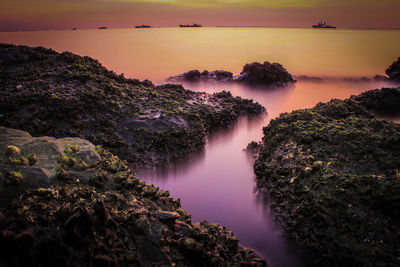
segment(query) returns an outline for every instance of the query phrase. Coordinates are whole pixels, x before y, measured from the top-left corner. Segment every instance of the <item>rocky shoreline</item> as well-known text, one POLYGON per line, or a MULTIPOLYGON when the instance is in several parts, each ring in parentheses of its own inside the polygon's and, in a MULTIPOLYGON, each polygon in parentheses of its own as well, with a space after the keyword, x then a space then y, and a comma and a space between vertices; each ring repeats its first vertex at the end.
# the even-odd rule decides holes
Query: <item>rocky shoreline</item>
MULTIPOLYGON (((59 53, 49 49, 0 44, 0 194, 0 266, 266 266, 266 262, 250 249, 242 248, 233 233, 224 227, 206 222, 192 223, 190 215, 167 192, 139 180, 132 167, 149 167, 170 162, 197 151, 204 145, 207 134, 217 129, 231 125, 241 116, 255 116, 265 112, 265 108, 251 100, 234 97, 227 91, 212 94, 192 92, 175 83, 155 86, 151 82, 125 78, 106 69, 96 60, 67 52, 59 53)), ((400 266, 400 216, 400 125, 389 121, 376 119, 375 114, 400 114, 400 87, 368 91, 345 100, 332 100, 314 107, 282 114, 263 129, 264 137, 261 143, 251 142, 246 150, 257 158, 254 165, 258 190, 268 192, 272 199, 277 220, 291 237, 306 248, 306 266, 400 266)), ((248 63, 238 77, 227 71, 190 71, 171 79, 190 81, 213 80, 224 82, 242 82, 253 85, 286 85, 296 80, 279 63, 248 63)), ((398 65, 395 61, 387 72, 390 80, 397 80, 398 65)), ((318 81, 316 77, 302 77, 318 81)))
POLYGON ((151 266, 155 264, 161 266, 267 266, 252 250, 241 248, 234 234, 224 227, 206 222, 192 223, 190 215, 181 208, 180 202, 171 198, 168 192, 140 181, 127 164, 100 147, 79 138, 70 138, 34 137, 23 131, 0 127, 0 190, 2 197, 0 204, 0 266, 151 266), (32 161, 24 161, 25 157, 37 159, 32 161))
MULTIPOLYGON (((306 266, 399 266, 400 262, 400 219, 399 215, 400 203, 400 125, 389 121, 376 119, 370 111, 387 113, 398 112, 400 88, 392 89, 372 90, 345 100, 332 100, 309 109, 304 109, 282 114, 263 129, 264 135, 259 155, 254 167, 257 178, 257 182, 259 190, 269 192, 276 214, 276 219, 291 237, 306 247, 306 266)), ((249 148, 257 148, 255 142, 249 148)))
POLYGON ((106 69, 96 60, 67 52, 59 53, 49 49, 1 44, 0 49, 0 152, 0 190, 2 197, 0 201, 0 265, 11 266, 219 266, 266 266, 266 262, 253 251, 241 247, 233 233, 224 227, 206 222, 192 223, 190 214, 181 208, 180 201, 172 199, 168 192, 140 181, 131 166, 152 166, 164 163, 195 151, 203 146, 206 135, 216 129, 230 125, 243 115, 252 116, 265 112, 265 108, 251 100, 242 99, 224 91, 213 95, 189 91, 178 85, 154 86, 151 82, 125 78, 106 69))
POLYGON ((169 77, 166 81, 175 82, 191 82, 206 81, 229 82, 238 82, 256 86, 286 86, 290 83, 296 82, 293 76, 279 63, 271 63, 267 61, 263 63, 255 62, 244 65, 242 72, 238 75, 234 76, 232 72, 221 70, 209 71, 205 69, 202 73, 198 70, 192 70, 176 76, 169 77))
POLYGON ((86 57, 81 57, 68 52, 60 53, 40 47, 34 48, 0 44, 0 83, 1 87, 0 118, 1 125, 12 128, 24 130, 35 136, 80 137, 105 148, 124 159, 134 166, 148 167, 167 163, 199 150, 204 145, 206 135, 214 130, 232 124, 242 115, 252 116, 261 114, 266 109, 251 100, 234 97, 228 92, 217 93, 213 95, 186 90, 182 86, 169 84, 154 86, 151 82, 125 78, 106 69, 96 60, 86 57))

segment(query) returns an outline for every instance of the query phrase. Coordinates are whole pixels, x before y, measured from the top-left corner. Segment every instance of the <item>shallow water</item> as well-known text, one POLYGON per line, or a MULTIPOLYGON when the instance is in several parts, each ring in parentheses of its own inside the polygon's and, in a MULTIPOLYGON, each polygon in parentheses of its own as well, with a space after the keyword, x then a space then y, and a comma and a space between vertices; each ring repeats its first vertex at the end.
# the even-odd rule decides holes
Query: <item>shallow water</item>
POLYGON ((360 92, 378 87, 392 85, 385 83, 351 83, 347 82, 321 83, 304 82, 300 81, 293 86, 266 90, 259 88, 252 88, 237 84, 184 84, 185 87, 196 91, 203 90, 210 92, 216 92, 224 88, 229 89, 233 95, 251 98, 267 107, 268 114, 248 120, 244 118, 230 128, 216 132, 210 136, 204 150, 193 159, 181 162, 156 170, 139 172, 145 180, 171 192, 172 196, 181 198, 183 207, 191 213, 195 222, 205 219, 211 222, 219 223, 234 231, 242 245, 255 249, 267 259, 271 266, 301 266, 298 253, 299 248, 280 235, 282 230, 273 222, 273 212, 269 209, 268 201, 262 195, 258 195, 252 165, 252 161, 243 150, 251 140, 259 141, 262 137, 262 127, 267 125, 270 119, 279 115, 280 113, 313 106, 320 101, 328 101, 333 98, 343 99, 360 92))
POLYGON ((95 57, 107 67, 128 77, 147 78, 159 83, 169 76, 181 73, 190 69, 223 69, 239 73, 244 63, 268 60, 282 63, 292 74, 335 78, 319 82, 300 81, 291 86, 283 88, 254 88, 238 84, 204 83, 186 83, 184 87, 197 91, 216 92, 227 89, 234 95, 253 99, 266 107, 269 114, 250 119, 242 118, 232 127, 214 133, 210 136, 204 149, 192 158, 151 171, 139 171, 140 176, 148 182, 170 191, 172 196, 181 199, 183 207, 191 213, 194 221, 206 220, 226 226, 237 235, 242 245, 253 248, 266 258, 271 266, 301 266, 297 248, 280 235, 281 229, 272 220, 273 214, 266 199, 257 193, 251 159, 242 151, 251 140, 261 140, 263 126, 281 113, 312 106, 321 101, 328 101, 332 98, 345 98, 366 90, 395 85, 384 82, 343 82, 342 77, 372 76, 383 73, 387 66, 399 56, 400 31, 356 30, 339 30, 329 31, 305 29, 249 28, 212 28, 190 29, 168 28, 163 29, 131 29, 111 30, 30 32, 18 33, 0 33, 0 42, 50 47, 58 51, 69 50, 79 54, 95 57))

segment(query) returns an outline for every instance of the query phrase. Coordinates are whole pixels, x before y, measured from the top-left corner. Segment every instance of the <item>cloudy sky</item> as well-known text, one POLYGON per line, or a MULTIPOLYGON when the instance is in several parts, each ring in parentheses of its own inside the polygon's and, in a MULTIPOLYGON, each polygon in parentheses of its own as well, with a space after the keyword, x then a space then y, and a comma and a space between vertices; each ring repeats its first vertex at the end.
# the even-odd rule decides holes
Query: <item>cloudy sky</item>
POLYGON ((293 27, 308 27, 322 19, 341 27, 368 28, 400 28, 400 0, 203 0, 197 1, 179 0, 32 0, 0 0, 0 31, 48 29, 93 28, 104 26, 112 28, 120 28, 131 27, 138 24, 150 24, 154 26, 169 27, 184 23, 199 23, 205 26, 270 26, 293 27))

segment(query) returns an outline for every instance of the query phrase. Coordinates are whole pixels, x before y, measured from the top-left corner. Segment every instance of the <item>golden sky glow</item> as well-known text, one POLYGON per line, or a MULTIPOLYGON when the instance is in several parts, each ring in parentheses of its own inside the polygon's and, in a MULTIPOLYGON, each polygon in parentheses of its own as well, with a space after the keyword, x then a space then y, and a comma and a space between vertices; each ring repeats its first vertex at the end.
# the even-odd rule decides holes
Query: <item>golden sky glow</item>
POLYGON ((351 27, 366 28, 370 27, 385 28, 400 28, 400 0, 203 0, 197 1, 181 0, 35 0, 0 0, 0 31, 44 29, 68 29, 72 27, 83 28, 94 28, 105 25, 111 27, 131 27, 137 24, 150 24, 154 26, 176 26, 181 23, 200 23, 206 26, 271 26, 294 27, 307 27, 320 20, 326 20, 340 27, 351 27))
POLYGON ((198 1, 182 0, 152 0, 148 1, 136 0, 118 0, 124 2, 150 2, 155 3, 175 5, 182 6, 188 6, 204 8, 221 7, 233 6, 250 7, 266 7, 271 8, 294 7, 311 7, 316 5, 321 0, 202 0, 198 1))

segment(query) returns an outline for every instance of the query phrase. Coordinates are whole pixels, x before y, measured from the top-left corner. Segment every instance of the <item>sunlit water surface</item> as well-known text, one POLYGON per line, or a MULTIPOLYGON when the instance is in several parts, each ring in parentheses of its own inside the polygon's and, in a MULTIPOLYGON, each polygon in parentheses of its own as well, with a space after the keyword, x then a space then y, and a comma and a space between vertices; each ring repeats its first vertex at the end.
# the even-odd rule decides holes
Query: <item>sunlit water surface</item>
POLYGON ((160 84, 166 77, 196 68, 202 70, 226 69, 238 74, 245 63, 268 60, 282 63, 292 74, 328 77, 324 82, 310 82, 302 81, 285 88, 254 88, 237 84, 206 83, 184 84, 186 88, 197 91, 216 92, 227 89, 235 96, 253 99, 266 107, 269 114, 250 119, 244 118, 231 127, 214 133, 209 137, 205 149, 193 157, 155 170, 138 172, 144 180, 171 192, 172 197, 181 199, 183 207, 191 213, 194 221, 206 220, 226 226, 237 235, 242 245, 255 249, 268 260, 270 266, 300 266, 299 247, 289 242, 281 235, 282 229, 273 222, 273 214, 265 197, 257 193, 251 159, 242 151, 250 141, 262 139, 262 127, 267 125, 270 119, 277 117, 280 113, 313 106, 320 101, 328 101, 333 98, 343 99, 366 90, 395 85, 384 82, 345 82, 342 77, 371 77, 377 74, 383 74, 387 66, 399 56, 400 31, 356 30, 331 30, 260 28, 206 28, 194 29, 165 28, 161 29, 133 29, 0 33, 0 42, 49 47, 61 52, 66 50, 96 58, 107 67, 128 77, 151 80, 160 84))

